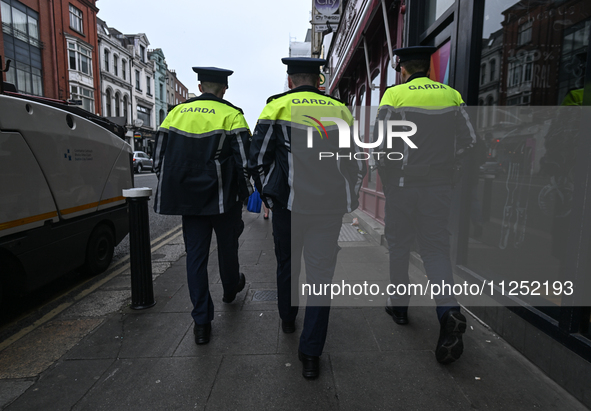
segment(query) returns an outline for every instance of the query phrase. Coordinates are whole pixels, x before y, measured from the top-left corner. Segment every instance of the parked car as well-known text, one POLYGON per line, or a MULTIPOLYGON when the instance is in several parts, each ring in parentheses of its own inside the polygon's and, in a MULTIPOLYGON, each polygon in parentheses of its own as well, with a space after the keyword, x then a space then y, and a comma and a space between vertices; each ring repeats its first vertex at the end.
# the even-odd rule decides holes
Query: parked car
POLYGON ((152 171, 153 167, 153 161, 146 153, 139 151, 135 151, 133 154, 133 164, 134 172, 140 173, 144 170, 152 171))

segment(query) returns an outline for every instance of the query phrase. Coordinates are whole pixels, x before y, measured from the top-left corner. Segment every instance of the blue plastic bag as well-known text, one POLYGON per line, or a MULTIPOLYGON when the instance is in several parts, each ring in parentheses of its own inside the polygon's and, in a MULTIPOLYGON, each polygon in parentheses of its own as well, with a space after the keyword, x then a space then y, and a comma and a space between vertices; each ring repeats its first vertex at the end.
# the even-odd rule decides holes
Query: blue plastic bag
POLYGON ((255 188, 254 192, 249 196, 249 198, 247 206, 247 210, 254 213, 260 213, 262 204, 262 200, 259 193, 255 188))

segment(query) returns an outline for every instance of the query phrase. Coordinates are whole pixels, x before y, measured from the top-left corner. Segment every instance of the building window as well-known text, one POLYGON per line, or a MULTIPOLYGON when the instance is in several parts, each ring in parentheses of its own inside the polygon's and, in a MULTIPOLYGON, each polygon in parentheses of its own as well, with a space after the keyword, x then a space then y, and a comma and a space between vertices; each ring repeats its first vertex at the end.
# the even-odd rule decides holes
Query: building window
POLYGON ((142 62, 146 62, 145 57, 145 47, 141 45, 140 46, 140 58, 142 62))
POLYGON ((140 72, 137 70, 135 70, 135 86, 136 90, 141 91, 140 82, 140 72))
POLYGON ((43 92, 42 82, 41 43, 39 39, 38 21, 39 17, 38 13, 15 0, 4 0, 0 2, 1 7, 2 29, 4 36, 4 48, 5 58, 13 61, 6 75, 6 81, 15 85, 18 91, 23 93, 42 96, 43 92))
POLYGON ((114 71, 114 73, 117 77, 118 75, 118 56, 116 55, 114 55, 113 65, 114 71))
POLYGON ((76 70, 88 75, 92 75, 91 69, 92 63, 91 55, 91 51, 85 47, 78 44, 74 42, 68 42, 69 62, 69 66, 70 70, 76 70))
POLYGON ((71 95, 71 99, 76 100, 82 100, 82 107, 86 110, 90 112, 94 112, 94 92, 93 90, 78 86, 70 86, 71 95))
POLYGON ((70 28, 80 33, 83 33, 83 18, 82 11, 70 4, 69 6, 70 18, 70 28))
POLYGON ((115 111, 114 115, 115 117, 119 117, 120 115, 120 94, 117 92, 115 95, 115 111))
POLYGON ((125 81, 126 79, 126 60, 122 60, 122 77, 125 81))
POLYGON ((36 47, 41 48, 41 43, 39 40, 39 34, 38 23, 39 17, 38 13, 31 9, 14 0, 3 0, 1 3, 2 28, 3 32, 36 47), (18 3, 18 8, 11 6, 18 3))
POLYGON ((39 96, 43 96, 42 79, 42 75, 41 70, 24 63, 17 61, 11 65, 6 77, 6 81, 9 83, 14 84, 18 91, 22 93, 35 95, 39 96))
POLYGON ((496 60, 491 60, 489 64, 490 72, 489 82, 490 81, 494 81, 496 74, 496 60))
POLYGON ((104 65, 105 71, 109 72, 109 54, 110 54, 108 50, 104 50, 104 65))
POLYGON ((150 76, 146 76, 146 90, 148 95, 150 95, 152 94, 151 89, 151 78, 150 76))
POLYGON ((111 91, 108 89, 106 92, 106 115, 107 117, 111 117, 112 116, 111 107, 111 100, 112 96, 111 95, 111 91))
POLYGON ((527 43, 531 41, 532 35, 532 31, 533 23, 534 22, 530 21, 528 22, 523 24, 519 26, 518 31, 518 42, 517 40, 518 45, 522 45, 527 43))
POLYGON ((123 117, 125 118, 126 124, 128 120, 128 98, 129 97, 125 96, 123 98, 123 117))
POLYGON ((138 105, 137 108, 137 118, 143 120, 143 126, 147 127, 151 127, 151 120, 150 122, 151 116, 151 109, 143 106, 138 105))
POLYGON ((486 65, 484 64, 482 64, 480 70, 481 68, 481 72, 480 83, 482 86, 485 82, 486 76, 486 65))
POLYGON ((165 114, 164 110, 161 109, 159 112, 159 123, 162 124, 162 122, 163 122, 165 118, 165 114))
POLYGON ((165 100, 165 96, 163 92, 163 84, 159 84, 159 96, 158 96, 161 100, 165 100))

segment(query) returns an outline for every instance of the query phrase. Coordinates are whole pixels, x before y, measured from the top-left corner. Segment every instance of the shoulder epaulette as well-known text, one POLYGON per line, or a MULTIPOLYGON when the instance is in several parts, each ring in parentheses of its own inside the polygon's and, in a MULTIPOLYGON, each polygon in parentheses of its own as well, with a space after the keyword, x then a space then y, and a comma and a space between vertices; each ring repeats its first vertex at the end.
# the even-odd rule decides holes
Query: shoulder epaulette
POLYGON ((289 94, 291 90, 289 90, 289 91, 274 95, 271 96, 267 99, 266 104, 267 104, 276 99, 284 96, 285 95, 289 94))

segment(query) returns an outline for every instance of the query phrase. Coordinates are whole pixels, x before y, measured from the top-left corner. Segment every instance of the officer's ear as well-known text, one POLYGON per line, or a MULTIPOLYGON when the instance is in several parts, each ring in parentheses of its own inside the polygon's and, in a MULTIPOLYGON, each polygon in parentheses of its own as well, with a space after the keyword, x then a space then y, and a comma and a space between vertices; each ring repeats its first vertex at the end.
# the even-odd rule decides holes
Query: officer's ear
POLYGON ((203 93, 203 89, 201 84, 202 83, 198 84, 199 91, 202 93, 203 93))
POLYGON ((291 89, 295 88, 295 86, 291 77, 288 74, 288 88, 291 89))

